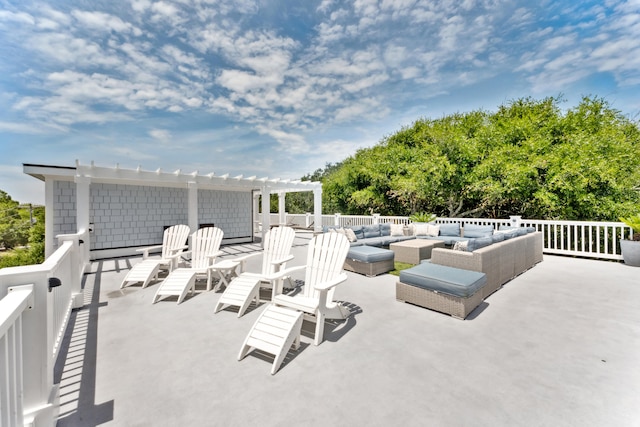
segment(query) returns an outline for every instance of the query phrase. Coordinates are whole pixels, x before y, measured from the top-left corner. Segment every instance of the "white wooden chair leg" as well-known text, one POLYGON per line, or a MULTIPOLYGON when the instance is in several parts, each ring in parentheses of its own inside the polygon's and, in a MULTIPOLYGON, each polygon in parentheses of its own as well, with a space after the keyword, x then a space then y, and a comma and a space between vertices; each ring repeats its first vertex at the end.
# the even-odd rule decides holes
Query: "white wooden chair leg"
POLYGON ((316 312, 316 324, 314 341, 314 345, 317 346, 321 344, 324 338, 324 328, 325 318, 324 313, 320 312, 316 312))

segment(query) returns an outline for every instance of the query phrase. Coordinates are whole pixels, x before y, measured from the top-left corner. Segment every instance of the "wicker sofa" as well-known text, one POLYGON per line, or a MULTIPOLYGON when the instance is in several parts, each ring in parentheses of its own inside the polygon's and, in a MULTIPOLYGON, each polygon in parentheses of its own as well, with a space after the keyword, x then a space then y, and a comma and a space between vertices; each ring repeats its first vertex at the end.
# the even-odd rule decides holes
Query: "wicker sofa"
POLYGON ((512 232, 496 233, 495 236, 504 235, 504 241, 495 241, 488 245, 469 251, 434 248, 431 254, 431 262, 436 264, 485 273, 487 277, 487 283, 483 288, 483 299, 497 290, 505 283, 543 260, 543 238, 542 233, 522 228, 513 230, 512 232))

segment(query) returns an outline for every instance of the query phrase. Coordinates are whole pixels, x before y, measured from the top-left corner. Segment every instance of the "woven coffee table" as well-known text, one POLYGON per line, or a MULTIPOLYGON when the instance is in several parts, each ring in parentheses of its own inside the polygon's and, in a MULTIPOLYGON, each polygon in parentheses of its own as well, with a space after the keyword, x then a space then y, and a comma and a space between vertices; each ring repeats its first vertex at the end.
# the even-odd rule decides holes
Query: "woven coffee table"
POLYGON ((419 239, 413 239, 390 244, 389 248, 395 253, 395 261, 412 264, 419 264, 421 260, 431 258, 431 252, 434 247, 445 247, 444 241, 439 240, 419 239))

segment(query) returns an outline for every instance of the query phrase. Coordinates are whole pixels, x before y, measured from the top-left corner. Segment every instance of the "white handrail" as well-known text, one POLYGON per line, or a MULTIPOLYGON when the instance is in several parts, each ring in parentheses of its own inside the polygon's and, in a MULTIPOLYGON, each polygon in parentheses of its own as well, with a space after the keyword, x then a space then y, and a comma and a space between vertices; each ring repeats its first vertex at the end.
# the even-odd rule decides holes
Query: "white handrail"
POLYGON ((22 316, 25 311, 34 306, 34 299, 33 284, 8 288, 9 294, 0 300, 0 425, 11 427, 24 426, 24 416, 22 396, 23 392, 23 339, 22 316))

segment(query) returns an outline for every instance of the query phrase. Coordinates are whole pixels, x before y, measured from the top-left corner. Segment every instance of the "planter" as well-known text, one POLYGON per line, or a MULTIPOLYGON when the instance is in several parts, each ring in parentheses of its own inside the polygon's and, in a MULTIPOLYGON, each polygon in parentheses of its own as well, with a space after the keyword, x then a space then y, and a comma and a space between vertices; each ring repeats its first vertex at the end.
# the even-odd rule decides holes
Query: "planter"
POLYGON ((621 240, 620 243, 621 250, 625 265, 626 264, 632 266, 640 267, 640 241, 628 240, 621 240))

